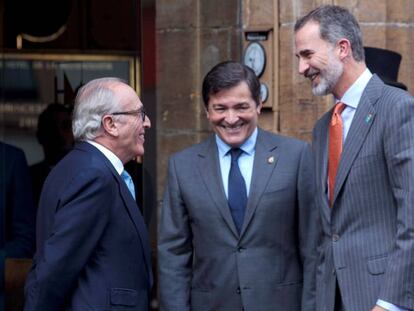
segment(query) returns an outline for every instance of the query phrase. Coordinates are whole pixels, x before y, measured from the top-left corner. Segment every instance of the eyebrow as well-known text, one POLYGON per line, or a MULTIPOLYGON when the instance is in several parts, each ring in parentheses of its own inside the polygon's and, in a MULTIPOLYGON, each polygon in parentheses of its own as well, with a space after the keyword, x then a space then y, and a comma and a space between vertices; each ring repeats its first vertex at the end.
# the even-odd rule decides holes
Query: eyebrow
POLYGON ((298 53, 296 53, 296 57, 303 56, 308 56, 306 55, 313 54, 314 52, 314 50, 309 49, 306 49, 302 50, 298 53))

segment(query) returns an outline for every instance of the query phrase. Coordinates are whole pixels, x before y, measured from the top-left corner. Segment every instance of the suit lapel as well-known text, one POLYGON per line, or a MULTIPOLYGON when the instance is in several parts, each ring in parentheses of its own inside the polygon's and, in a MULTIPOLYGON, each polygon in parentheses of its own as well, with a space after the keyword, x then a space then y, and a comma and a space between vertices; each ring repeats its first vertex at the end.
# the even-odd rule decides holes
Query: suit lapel
POLYGON ((132 221, 140 239, 143 251, 150 283, 152 285, 152 277, 151 264, 150 253, 149 236, 146 225, 139 209, 138 205, 132 196, 127 186, 120 176, 115 172, 118 183, 120 188, 121 196, 125 204, 128 213, 132 221))
POLYGON ((198 154, 199 160, 198 168, 202 179, 211 199, 221 214, 230 229, 237 238, 239 235, 235 226, 228 204, 223 187, 217 148, 213 134, 198 154))
POLYGON ((273 173, 277 163, 279 155, 277 148, 276 142, 272 135, 266 138, 268 134, 260 129, 259 130, 255 150, 252 178, 251 180, 250 191, 244 220, 240 236, 243 235, 252 219, 260 201, 262 195, 265 190, 270 178, 273 173))
POLYGON ((148 274, 149 278, 150 284, 152 283, 152 272, 151 267, 149 237, 147 229, 142 216, 140 213, 139 208, 137 204, 133 198, 128 188, 117 172, 112 164, 97 148, 90 144, 85 142, 77 144, 77 148, 92 153, 103 162, 110 171, 114 177, 117 182, 119 187, 122 200, 124 201, 127 212, 133 223, 136 230, 142 246, 148 274))
POLYGON ((317 137, 316 153, 317 151, 316 171, 318 174, 318 181, 321 189, 320 193, 323 207, 322 210, 328 220, 330 217, 331 208, 330 208, 327 194, 328 164, 328 130, 331 117, 332 113, 332 109, 322 117, 321 122, 318 128, 318 132, 316 133, 317 137))
POLYGON ((363 93, 354 116, 350 129, 345 142, 338 169, 335 186, 334 195, 334 201, 335 201, 340 191, 356 157, 360 150, 375 119, 376 110, 374 106, 380 94, 381 85, 382 83, 377 76, 374 75, 371 79, 363 93))

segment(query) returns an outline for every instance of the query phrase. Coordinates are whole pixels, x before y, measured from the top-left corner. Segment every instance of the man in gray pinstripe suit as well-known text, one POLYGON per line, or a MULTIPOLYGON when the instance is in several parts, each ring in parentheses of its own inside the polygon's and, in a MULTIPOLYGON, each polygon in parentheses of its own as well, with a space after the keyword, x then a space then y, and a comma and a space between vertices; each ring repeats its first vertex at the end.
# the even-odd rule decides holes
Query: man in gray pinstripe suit
POLYGON ((317 279, 317 310, 331 311, 336 310, 358 311, 377 310, 414 310, 414 98, 404 91, 384 84, 377 75, 371 73, 366 67, 361 33, 358 23, 349 11, 337 6, 328 5, 317 8, 297 21, 295 25, 295 50, 299 65, 299 73, 311 81, 313 93, 317 95, 333 94, 337 103, 345 109, 334 116, 342 123, 339 135, 342 149, 334 177, 329 184, 328 178, 331 174, 331 154, 329 129, 334 108, 327 112, 317 123, 314 129, 313 143, 316 161, 317 204, 320 211, 323 232, 319 248, 317 279))

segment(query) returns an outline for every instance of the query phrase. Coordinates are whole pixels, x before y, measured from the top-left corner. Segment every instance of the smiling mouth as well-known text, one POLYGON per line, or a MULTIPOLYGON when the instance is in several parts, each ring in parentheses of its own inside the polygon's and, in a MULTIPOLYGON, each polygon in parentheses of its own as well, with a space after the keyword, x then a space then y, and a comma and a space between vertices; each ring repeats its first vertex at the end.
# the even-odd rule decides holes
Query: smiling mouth
POLYGON ((222 125, 222 127, 225 131, 230 133, 237 132, 243 127, 244 123, 242 123, 235 125, 231 126, 227 125, 222 125))
POLYGON ((309 76, 307 77, 313 82, 314 81, 319 74, 320 73, 315 73, 309 76))
POLYGON ((313 82, 320 73, 320 71, 316 70, 309 70, 305 75, 305 77, 309 79, 309 80, 313 82))

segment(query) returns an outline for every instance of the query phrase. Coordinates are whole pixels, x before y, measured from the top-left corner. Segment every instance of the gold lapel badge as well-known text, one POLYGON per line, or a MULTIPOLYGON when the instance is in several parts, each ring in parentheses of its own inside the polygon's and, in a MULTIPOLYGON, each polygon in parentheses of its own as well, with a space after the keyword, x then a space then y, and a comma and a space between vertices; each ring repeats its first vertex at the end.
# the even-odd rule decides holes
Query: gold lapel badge
POLYGON ((268 164, 273 164, 274 162, 274 156, 270 156, 267 160, 268 164))

